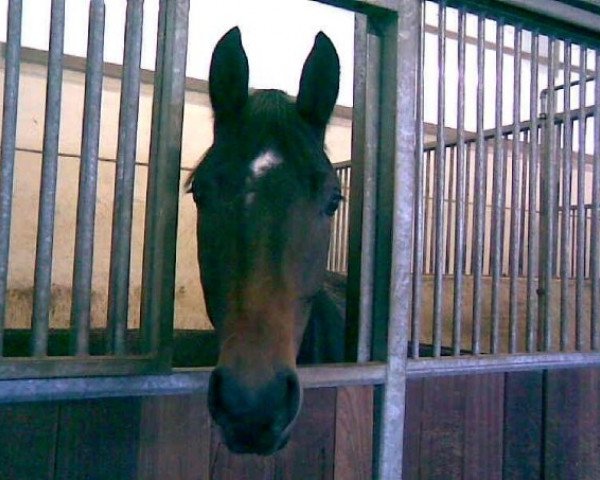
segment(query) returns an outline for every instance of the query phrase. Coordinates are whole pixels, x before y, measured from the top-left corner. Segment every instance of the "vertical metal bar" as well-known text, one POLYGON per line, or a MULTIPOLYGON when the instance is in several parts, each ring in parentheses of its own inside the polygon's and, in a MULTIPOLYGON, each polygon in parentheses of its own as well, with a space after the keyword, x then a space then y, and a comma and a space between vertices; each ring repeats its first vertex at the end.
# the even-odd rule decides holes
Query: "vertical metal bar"
POLYGON ((51 281, 57 173, 63 69, 62 65, 64 34, 65 4, 64 0, 52 0, 51 16, 45 114, 41 181, 38 220, 32 323, 33 332, 31 349, 33 356, 46 356, 51 292, 51 281))
POLYGON ((165 1, 160 2, 159 19, 158 51, 157 55, 150 154, 145 222, 145 233, 142 277, 141 326, 144 352, 159 353, 164 369, 169 367, 172 354, 172 336, 174 305, 176 239, 177 229, 183 113, 188 29, 189 0, 165 1))
POLYGON ((591 345, 593 350, 600 350, 600 251, 598 243, 600 242, 600 50, 596 50, 595 55, 595 70, 594 81, 595 85, 594 98, 594 151, 592 205, 593 205, 592 216, 591 251, 590 253, 591 265, 592 295, 591 322, 591 345))
POLYGON ((444 200, 447 202, 445 230, 445 236, 446 240, 445 244, 444 265, 444 274, 450 275, 454 272, 451 271, 452 255, 452 237, 453 231, 452 226, 455 222, 455 218, 453 215, 453 204, 455 200, 455 189, 454 180, 456 161, 456 146, 451 146, 446 150, 449 150, 449 160, 446 164, 448 175, 447 195, 444 200))
POLYGON ((405 300, 412 297, 411 278, 411 256, 406 254, 412 246, 415 180, 414 169, 416 130, 416 94, 416 72, 419 62, 417 55, 420 31, 419 12, 420 0, 401 0, 397 17, 392 20, 384 38, 384 63, 382 89, 382 154, 391 155, 394 161, 393 220, 390 294, 386 378, 383 399, 383 409, 378 478, 389 480, 402 478, 406 377, 407 336, 411 310, 410 303, 405 300))
POLYGON ((531 42, 531 70, 530 93, 530 116, 531 124, 529 148, 529 180, 528 203, 529 207, 528 224, 528 247, 527 254, 528 258, 527 285, 527 308, 526 347, 528 352, 534 352, 537 348, 536 312, 537 288, 538 235, 539 231, 537 207, 539 149, 538 140, 538 78, 539 56, 539 36, 538 32, 533 32, 531 42))
POLYGON ((466 12, 462 7, 458 13, 458 87, 457 110, 457 153, 455 231, 454 275, 453 332, 453 355, 460 355, 462 332, 462 320, 463 288, 464 284, 463 275, 465 224, 465 200, 466 195, 465 184, 465 148, 465 46, 466 12))
POLYGON ((492 325, 490 343, 491 353, 497 353, 499 349, 499 331, 501 298, 500 289, 500 280, 502 269, 503 232, 501 226, 504 213, 503 209, 504 201, 504 152, 504 138, 502 134, 503 81, 504 33, 504 24, 499 20, 496 26, 496 80, 494 154, 492 204, 491 251, 492 289, 492 298, 491 313, 492 325))
POLYGON ((350 182, 349 209, 348 269, 347 275, 346 304, 345 355, 345 360, 351 362, 357 361, 359 345, 360 288, 362 245, 362 218, 363 202, 366 132, 366 88, 367 66, 367 19, 365 15, 356 14, 354 29, 354 68, 352 126, 352 143, 351 147, 352 171, 350 182))
POLYGON ((16 140, 17 113, 19 86, 20 60, 21 29, 22 7, 21 0, 10 0, 8 8, 7 41, 5 55, 5 65, 3 102, 2 135, 0 150, 0 290, 0 355, 2 357, 6 303, 11 221, 12 205, 12 197, 16 140))
POLYGON ((413 254, 413 287, 412 310, 412 324, 411 328, 412 338, 412 350, 411 354, 413 358, 418 358, 421 333, 421 328, 423 304, 423 270, 425 245, 424 240, 425 221, 424 214, 426 191, 424 194, 424 118, 424 71, 425 13, 424 2, 419 2, 420 7, 419 18, 420 25, 419 30, 417 75, 416 130, 415 165, 415 189, 414 222, 415 228, 413 254))
POLYGON ((432 152, 429 148, 426 153, 425 164, 425 189, 424 194, 425 198, 424 219, 424 223, 426 231, 425 238, 424 248, 426 256, 424 258, 424 271, 428 274, 430 274, 432 270, 431 266, 432 256, 432 232, 431 209, 431 201, 433 197, 431 192, 432 186, 431 187, 432 167, 432 152))
POLYGON ((91 318, 91 303, 94 233, 100 125, 103 72, 103 59, 105 8, 103 0, 92 0, 90 4, 84 105, 78 202, 77 209, 77 222, 75 243, 71 316, 71 353, 79 355, 88 355, 89 333, 91 318))
POLYGON ((426 260, 427 270, 427 274, 430 275, 434 273, 434 265, 435 253, 434 248, 435 222, 432 211, 434 210, 435 188, 435 180, 434 176, 435 166, 435 150, 430 148, 427 152, 427 167, 426 190, 427 194, 426 211, 426 223, 428 231, 427 236, 428 256, 426 260))
POLYGON ((367 55, 366 98, 365 111, 366 121, 364 155, 364 174, 363 197, 362 226, 362 240, 359 312, 359 329, 358 362, 367 362, 371 357, 373 309, 373 294, 377 198, 377 167, 379 131, 378 119, 380 114, 378 101, 380 94, 379 73, 381 69, 381 39, 374 35, 367 35, 367 55))
POLYGON ((513 91, 514 95, 513 106, 513 135, 511 193, 511 220, 509 254, 510 285, 509 296, 509 343, 508 347, 510 354, 517 351, 517 335, 519 280, 519 265, 521 232, 520 232, 522 212, 520 189, 522 180, 520 166, 521 158, 521 122, 520 118, 521 98, 521 76, 522 30, 517 26, 514 33, 514 76, 513 91))
POLYGON ((523 130, 523 137, 521 167, 521 177, 522 181, 520 186, 521 192, 521 206, 520 231, 520 238, 519 243, 520 247, 519 256, 519 276, 523 276, 526 273, 525 268, 526 237, 527 213, 528 163, 528 158, 530 138, 530 127, 523 130))
POLYGON ((572 162, 572 126, 570 118, 571 104, 570 98, 571 94, 571 59, 572 49, 570 41, 565 41, 564 67, 564 106, 565 118, 563 124, 564 133, 562 163, 562 194, 561 227, 560 271, 561 281, 561 313, 560 350, 567 349, 569 342, 569 312, 570 280, 569 276, 570 264, 570 217, 572 162))
POLYGON ((548 53, 548 81, 547 108, 544 128, 545 132, 544 139, 544 164, 541 170, 541 186, 540 259, 540 320, 543 327, 543 345, 545 351, 549 351, 552 347, 553 319, 552 305, 553 293, 553 282, 555 251, 555 238, 556 232, 555 219, 557 198, 556 171, 556 133, 555 122, 556 96, 555 85, 556 63, 556 42, 555 38, 549 38, 548 53))
POLYGON ((481 346, 482 301, 483 295, 482 282, 486 202, 487 165, 487 148, 484 138, 484 119, 485 49, 485 17, 479 15, 478 20, 477 49, 477 91, 476 122, 477 126, 476 143, 476 155, 474 187, 475 191, 473 249, 472 269, 473 273, 473 299, 472 350, 475 355, 481 354, 481 346))
POLYGON ((140 71, 143 17, 143 0, 129 0, 127 4, 120 109, 113 215, 107 326, 107 352, 118 354, 125 354, 125 342, 128 314, 130 260, 134 186, 140 82, 140 71))
POLYGON ((446 25, 446 2, 442 0, 439 4, 438 51, 438 95, 437 118, 437 135, 436 158, 434 205, 435 225, 435 264, 433 317, 434 321, 433 336, 433 356, 440 356, 443 331, 443 307, 444 303, 443 292, 444 260, 444 220, 445 162, 445 61, 446 25))
POLYGON ((585 196, 585 139, 586 133, 585 102, 585 81, 587 66, 587 50, 581 45, 579 51, 579 79, 583 81, 579 85, 579 103, 577 119, 578 149, 577 158, 577 261, 575 287, 575 347, 579 350, 584 349, 584 324, 586 318, 584 298, 585 292, 586 258, 586 219, 585 196))

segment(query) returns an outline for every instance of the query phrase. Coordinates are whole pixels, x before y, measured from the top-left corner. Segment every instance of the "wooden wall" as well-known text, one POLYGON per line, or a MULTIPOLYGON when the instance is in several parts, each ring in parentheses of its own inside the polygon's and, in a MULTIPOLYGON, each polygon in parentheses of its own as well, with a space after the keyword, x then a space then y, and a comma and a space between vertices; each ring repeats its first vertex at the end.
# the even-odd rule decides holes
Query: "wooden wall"
MULTIPOLYGON (((204 479, 324 479, 347 480, 372 478, 372 422, 373 389, 369 387, 342 387, 307 390, 303 410, 289 445, 272 458, 230 455, 209 419, 203 394, 182 396, 8 405, 0 406, 0 480, 81 479, 199 480, 204 479)), ((501 479, 600 480, 600 369, 566 369, 549 372, 534 372, 429 378, 409 381, 405 446, 405 479, 501 479)))

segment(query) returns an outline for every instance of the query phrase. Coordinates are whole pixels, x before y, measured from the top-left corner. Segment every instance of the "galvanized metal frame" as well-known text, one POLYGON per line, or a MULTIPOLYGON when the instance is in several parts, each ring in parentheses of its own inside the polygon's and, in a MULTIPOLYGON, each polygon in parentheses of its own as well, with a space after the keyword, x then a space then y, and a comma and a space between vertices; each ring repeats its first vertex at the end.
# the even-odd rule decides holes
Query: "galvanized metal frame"
POLYGON ((7 264, 15 143, 21 19, 21 0, 11 0, 9 7, 9 30, 6 57, 5 93, 0 193, 3 200, 0 206, 0 305, 0 377, 7 379, 21 378, 145 374, 169 369, 174 283, 176 223, 178 210, 181 132, 183 112, 189 0, 160 1, 154 100, 143 275, 145 292, 142 319, 142 329, 146 341, 140 350, 135 346, 131 352, 124 345, 126 318, 132 195, 140 73, 139 62, 141 43, 142 1, 134 0, 128 4, 116 188, 115 228, 120 230, 112 251, 121 254, 111 269, 111 281, 125 280, 125 298, 112 295, 108 324, 111 335, 106 355, 89 357, 90 304, 99 129, 103 70, 104 0, 91 0, 86 75, 86 92, 84 113, 76 246, 73 287, 72 330, 71 357, 47 357, 47 350, 54 205, 56 191, 57 143, 59 123, 64 25, 64 0, 53 0, 41 193, 32 331, 32 357, 2 357, 7 264))

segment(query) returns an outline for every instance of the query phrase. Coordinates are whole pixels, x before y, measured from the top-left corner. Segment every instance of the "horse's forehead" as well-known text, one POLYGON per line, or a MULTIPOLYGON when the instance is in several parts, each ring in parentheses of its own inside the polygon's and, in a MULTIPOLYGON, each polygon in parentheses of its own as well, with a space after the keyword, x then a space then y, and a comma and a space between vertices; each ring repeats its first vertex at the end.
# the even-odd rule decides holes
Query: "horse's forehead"
POLYGON ((266 175, 270 171, 283 163, 283 159, 277 154, 271 150, 266 150, 260 154, 250 162, 249 173, 251 180, 256 180, 266 175))

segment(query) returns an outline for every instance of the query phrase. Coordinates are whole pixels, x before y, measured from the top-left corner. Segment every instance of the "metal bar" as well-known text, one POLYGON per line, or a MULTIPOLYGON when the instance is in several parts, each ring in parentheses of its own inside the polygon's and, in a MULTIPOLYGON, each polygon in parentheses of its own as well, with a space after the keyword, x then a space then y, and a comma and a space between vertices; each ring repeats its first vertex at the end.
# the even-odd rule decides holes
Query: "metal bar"
POLYGON ((362 243, 360 273, 359 325, 358 362, 366 362, 371 358, 373 310, 373 294, 376 224, 377 198, 377 182, 379 126, 379 104, 378 100, 380 95, 379 73, 381 69, 381 40, 374 35, 367 35, 366 61, 367 63, 365 116, 364 175, 362 221, 362 243))
POLYGON ((394 0, 315 0, 321 3, 328 4, 337 7, 373 16, 384 15, 396 12, 398 9, 398 2, 394 0))
POLYGON ((455 174, 456 158, 456 153, 458 146, 447 148, 449 151, 449 162, 446 162, 446 167, 448 174, 447 192, 444 197, 447 204, 446 209, 445 236, 446 242, 445 241, 444 268, 443 273, 449 275, 453 273, 450 268, 452 257, 452 237, 453 231, 452 227, 455 223, 455 219, 453 216, 453 205, 455 197, 455 182, 454 178, 455 174))
POLYGON ((536 274, 538 270, 537 262, 538 258, 538 227, 537 200, 539 152, 538 139, 538 73, 539 45, 539 34, 535 31, 532 35, 531 46, 532 54, 530 92, 530 119, 531 123, 529 149, 529 179, 528 204, 529 208, 528 221, 527 279, 526 348, 529 353, 537 350, 536 308, 537 302, 537 281, 536 274))
MULTIPOLYGON (((19 402, 35 402, 163 395, 179 395, 206 392, 212 368, 191 368, 187 369, 175 369, 171 374, 161 374, 104 376, 87 378, 57 378, 0 380, 0 404, 19 402)), ((547 353, 492 355, 431 358, 407 361, 407 378, 411 379, 453 375, 486 374, 494 372, 509 372, 573 368, 600 367, 600 355, 596 352, 574 353, 547 353)), ((318 388, 351 385, 383 385, 386 377, 386 364, 373 362, 368 364, 342 364, 298 367, 299 379, 304 388, 318 388)), ((69 358, 64 361, 76 365, 82 361, 69 358)), ((139 359, 127 359, 127 365, 137 362, 142 363, 139 359)), ((125 365, 123 358, 114 361, 125 365)), ((103 360, 92 360, 97 363, 103 360)))
POLYGON ((444 302, 443 293, 444 259, 444 220, 445 162, 445 48, 446 13, 445 1, 440 1, 439 6, 438 58, 438 94, 437 117, 437 138, 434 201, 435 199, 435 263, 433 320, 434 320, 433 336, 434 356, 441 356, 441 349, 443 330, 442 324, 443 320, 443 306, 444 302))
MULTIPOLYGON (((117 397, 131 397, 161 395, 180 395, 207 391, 212 367, 174 369, 173 373, 156 375, 112 376, 89 378, 25 379, 18 380, 0 381, 0 403, 95 399, 117 397)), ((370 363, 365 365, 345 364, 299 367, 298 372, 301 384, 305 389, 359 385, 381 385, 385 378, 385 363, 370 363)))
POLYGON ((510 286, 509 293, 509 342, 508 349, 511 354, 517 351, 518 306, 519 284, 518 285, 521 231, 520 232, 522 211, 520 188, 522 181, 520 164, 521 160, 520 119, 521 97, 521 63, 522 41, 522 29, 517 26, 514 33, 514 46, 515 50, 514 61, 514 76, 513 91, 514 95, 513 106, 513 118, 514 128, 512 154, 511 197, 511 221, 509 251, 510 286))
POLYGON ((492 296, 491 305, 491 319, 492 323, 490 343, 491 352, 496 353, 499 349, 499 332, 501 295, 499 290, 502 271, 503 233, 501 228, 504 202, 504 152, 504 138, 501 131, 502 121, 503 91, 504 23, 498 22, 496 26, 496 82, 495 105, 495 121, 496 135, 494 139, 494 155, 492 197, 493 208, 492 213, 491 242, 492 296))
POLYGON ((362 222, 366 137, 367 122, 366 115, 367 102, 366 97, 367 57, 367 18, 363 15, 355 15, 354 36, 354 69, 352 123, 352 142, 351 146, 352 172, 350 184, 349 209, 348 269, 347 274, 346 301, 345 356, 346 361, 357 361, 359 346, 361 287, 362 237, 362 222))
POLYGON ((478 355, 481 351, 481 339, 482 305, 483 291, 482 287, 483 259, 485 228, 487 169, 487 148, 484 138, 484 116, 485 50, 484 46, 485 38, 485 17, 479 15, 478 20, 477 53, 477 93, 476 122, 477 126, 476 149, 476 155, 474 187, 475 191, 473 249, 472 269, 473 273, 473 303, 472 346, 473 354, 478 355))
POLYGON ((425 358, 417 360, 407 360, 407 375, 408 379, 419 378, 427 378, 439 376, 456 375, 486 374, 498 372, 509 372, 556 369, 592 367, 600 367, 600 354, 596 352, 590 352, 578 353, 543 353, 509 354, 451 357, 425 358))
POLYGON ((423 273, 425 244, 424 240, 425 226, 425 219, 424 214, 427 189, 424 193, 424 166, 425 158, 423 145, 424 141, 424 74, 425 14, 424 2, 420 2, 420 10, 419 14, 420 32, 418 45, 417 88, 416 119, 415 175, 415 188, 414 223, 415 227, 413 253, 413 286, 411 335, 412 333, 412 358, 418 358, 421 333, 421 324, 423 316, 423 273))
POLYGON ((553 296, 553 282, 555 251, 555 238, 556 232, 555 225, 556 203, 556 132, 554 117, 556 107, 554 86, 556 69, 555 39, 550 38, 548 47, 549 51, 548 84, 548 98, 546 115, 544 125, 544 163, 541 170, 540 240, 540 289, 540 306, 539 310, 540 324, 543 328, 542 337, 544 350, 549 351, 552 347, 553 313, 551 307, 551 303, 553 296))
MULTIPOLYGON (((576 286, 576 340, 575 338, 576 349, 580 351, 584 348, 584 324, 586 315, 584 305, 586 265, 586 220, 585 197, 585 152, 586 120, 584 115, 584 111, 586 100, 586 82, 579 85, 578 132, 577 178, 577 215, 576 286)), ((587 68, 587 51, 584 47, 580 47, 580 76, 584 68, 587 68)))
MULTIPOLYGON (((554 119, 555 125, 559 125, 570 119, 575 121, 578 117, 578 113, 572 110, 571 112, 555 112, 555 117, 554 119)), ((513 134, 513 130, 514 128, 512 124, 502 125, 501 129, 502 135, 506 137, 513 134)), ((493 140, 496 135, 496 127, 484 131, 484 140, 493 140)), ((465 132, 465 141, 468 142, 476 141, 477 132, 465 132)), ((521 121, 521 132, 530 130, 531 126, 531 120, 521 121)), ((428 150, 435 149, 437 144, 436 140, 426 143, 424 147, 426 151, 428 150)), ((585 114, 587 118, 593 117, 593 104, 585 108, 585 114)), ((456 141, 452 139, 446 139, 446 147, 452 147, 456 145, 456 141)), ((591 159, 587 160, 591 165, 591 159)))
POLYGON ((433 246, 433 222, 431 219, 430 221, 433 198, 434 195, 432 191, 433 188, 431 180, 433 175, 432 172, 432 157, 433 153, 431 149, 425 152, 426 157, 425 174, 425 217, 424 222, 426 230, 426 238, 424 247, 427 251, 427 255, 424 260, 424 267, 427 274, 431 274, 433 270, 432 263, 434 257, 433 246))
POLYGON ((389 480, 402 478, 404 427, 406 392, 406 372, 408 331, 411 311, 410 303, 405 300, 412 297, 411 256, 406 254, 412 248, 414 196, 415 192, 415 176, 414 163, 416 152, 416 95, 410 94, 416 90, 417 70, 419 62, 418 47, 420 32, 420 0, 400 0, 398 16, 389 21, 383 40, 382 97, 382 155, 388 155, 394 159, 393 220, 391 255, 391 280, 388 286, 390 299, 388 320, 387 363, 385 387, 383 392, 382 423, 378 463, 378 478, 389 480))
POLYGON ((127 4, 125 32, 119 125, 119 133, 117 149, 117 160, 113 214, 107 325, 107 351, 111 353, 125 354, 125 338, 127 326, 129 295, 129 279, 133 204, 139 99, 143 17, 143 0, 129 0, 127 4))
POLYGON ((521 204, 521 211, 519 231, 520 231, 519 246, 519 267, 518 272, 519 276, 524 277, 526 276, 526 272, 525 268, 526 262, 526 228, 528 228, 527 221, 527 213, 528 171, 530 134, 530 130, 525 130, 523 137, 521 169, 521 177, 522 181, 520 186, 521 194, 520 200, 521 204))
POLYGON ((35 266, 32 323, 33 332, 31 349, 34 356, 44 356, 47 352, 47 344, 51 290, 52 263, 58 156, 63 68, 62 61, 63 55, 65 7, 65 0, 52 0, 47 81, 42 164, 42 175, 41 179, 35 266))
POLYGON ((71 352, 78 355, 88 354, 89 332, 91 320, 91 299, 96 195, 102 90, 105 8, 103 0, 92 0, 90 4, 85 93, 84 105, 78 203, 77 208, 77 222, 75 243, 71 313, 71 352))
MULTIPOLYGON (((572 161, 572 125, 570 121, 564 123, 562 179, 561 241, 560 260, 561 292, 561 316, 560 349, 563 350, 567 349, 569 344, 569 308, 570 286, 569 269, 570 271, 570 220, 572 161)), ((570 42, 566 40, 565 45, 565 83, 569 83, 571 76, 571 63, 572 47, 570 42)), ((568 112, 571 108, 571 103, 570 99, 571 93, 570 88, 564 88, 564 110, 568 112)))
POLYGON ((595 57, 594 126, 594 151, 592 205, 593 203, 592 218, 592 227, 590 259, 591 263, 592 297, 591 320, 591 343, 592 349, 596 351, 600 350, 600 253, 598 244, 600 241, 600 136, 600 50, 596 50, 595 57))
POLYGON ((85 377, 108 375, 141 375, 156 372, 156 360, 143 356, 123 356, 118 358, 111 356, 87 356, 83 357, 69 356, 53 356, 49 357, 13 357, 0 359, 0 377, 2 381, 22 378, 85 377))
POLYGON ((463 267, 465 252, 464 244, 465 232, 465 204, 466 200, 465 179, 465 165, 466 161, 465 152, 466 146, 464 142, 465 124, 465 47, 466 13, 464 9, 459 9, 458 16, 458 79, 457 122, 458 138, 457 142, 456 185, 455 232, 454 273, 453 331, 453 354, 456 356, 460 355, 462 332, 462 314, 464 281, 463 277, 464 273, 463 267))
POLYGON ((164 368, 170 367, 174 306, 176 237, 177 229, 182 132, 188 27, 189 0, 166 1, 161 0, 159 14, 159 28, 152 124, 145 221, 145 230, 142 275, 141 326, 144 352, 160 354, 164 368))
POLYGON ((6 306, 9 254, 12 205, 12 199, 16 138, 18 97, 19 87, 21 29, 22 9, 21 0, 10 0, 8 6, 7 39, 5 59, 2 129, 2 136, 0 148, 0 288, 0 355, 2 357, 6 306))

